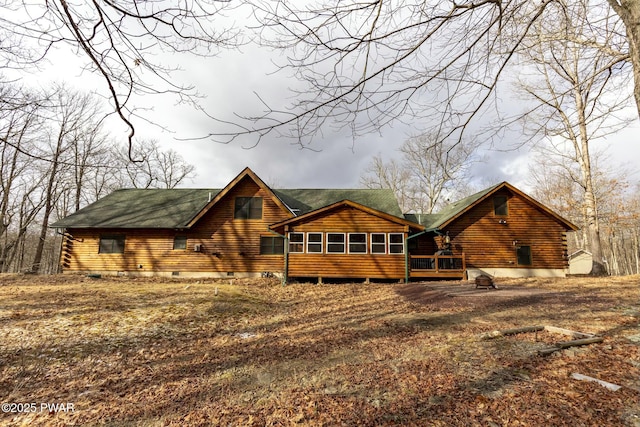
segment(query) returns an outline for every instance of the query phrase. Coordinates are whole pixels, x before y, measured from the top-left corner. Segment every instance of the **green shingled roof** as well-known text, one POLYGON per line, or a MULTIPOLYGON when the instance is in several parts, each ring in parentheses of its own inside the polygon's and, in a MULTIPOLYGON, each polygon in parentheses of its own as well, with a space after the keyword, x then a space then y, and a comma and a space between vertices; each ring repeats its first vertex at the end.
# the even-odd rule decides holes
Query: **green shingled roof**
POLYGON ((503 184, 504 183, 500 183, 469 196, 446 206, 440 211, 434 214, 409 214, 405 215, 405 218, 411 221, 416 222, 424 226, 428 229, 436 229, 455 217, 468 208, 503 184))
MULTIPOLYGON (((184 228, 221 190, 217 189, 126 189, 118 190, 71 215, 52 224, 53 228, 184 228)), ((402 218, 402 214, 392 190, 350 189, 286 189, 282 190, 272 190, 277 197, 292 210, 295 215, 301 215, 316 209, 344 200, 349 200, 389 214, 402 218)))
POLYGON ((186 189, 122 189, 114 192, 92 204, 61 220, 54 223, 50 227, 59 228, 184 228, 195 215, 202 210, 205 206, 220 190, 186 189))
POLYGON ((402 218, 403 216, 393 191, 389 189, 285 189, 272 191, 298 216, 343 200, 348 200, 380 211, 395 216, 402 218))

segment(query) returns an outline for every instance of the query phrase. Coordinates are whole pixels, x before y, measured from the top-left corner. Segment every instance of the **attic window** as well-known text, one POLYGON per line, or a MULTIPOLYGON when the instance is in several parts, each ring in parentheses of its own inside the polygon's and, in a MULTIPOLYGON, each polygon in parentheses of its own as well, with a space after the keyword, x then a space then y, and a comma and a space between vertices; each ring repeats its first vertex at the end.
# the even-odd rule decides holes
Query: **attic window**
POLYGON ((248 220, 255 219, 262 219, 262 215, 263 197, 237 197, 235 200, 234 219, 239 219, 248 220))
POLYGON ((506 216, 508 215, 508 211, 507 196, 496 196, 493 198, 494 208, 494 214, 497 216, 506 216))
POLYGON ((124 253, 125 241, 125 235, 106 235, 104 236, 100 236, 99 249, 99 253, 113 253, 120 254, 124 253))

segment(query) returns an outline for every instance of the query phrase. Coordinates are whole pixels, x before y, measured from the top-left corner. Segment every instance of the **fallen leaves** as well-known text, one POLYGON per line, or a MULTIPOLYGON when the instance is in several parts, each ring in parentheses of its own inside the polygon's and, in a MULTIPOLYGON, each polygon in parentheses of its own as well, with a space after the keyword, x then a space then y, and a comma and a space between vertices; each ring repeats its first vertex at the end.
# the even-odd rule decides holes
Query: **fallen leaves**
POLYGON ((90 279, 79 276, 1 276, 0 281, 0 402, 72 402, 76 412, 48 414, 0 414, 3 425, 286 425, 510 425, 634 425, 640 415, 640 353, 633 337, 638 327, 638 277, 558 280, 540 279, 500 281, 498 290, 476 290, 467 283, 296 285, 281 287, 279 282, 266 280, 225 282, 114 278, 90 279), (482 341, 482 333, 538 324, 597 333, 606 341, 572 351, 563 350, 545 359, 535 353, 558 337, 544 330, 482 341), (599 385, 570 378, 576 372, 624 386, 615 393, 599 385))

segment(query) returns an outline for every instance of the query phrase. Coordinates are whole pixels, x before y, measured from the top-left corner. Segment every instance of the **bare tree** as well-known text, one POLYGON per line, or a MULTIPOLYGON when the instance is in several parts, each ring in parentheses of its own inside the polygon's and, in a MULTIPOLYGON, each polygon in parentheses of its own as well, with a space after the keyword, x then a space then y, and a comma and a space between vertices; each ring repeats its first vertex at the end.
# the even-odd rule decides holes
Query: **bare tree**
POLYGON ((629 47, 630 61, 633 67, 634 87, 634 96, 639 115, 640 113, 640 27, 637 22, 640 22, 640 3, 636 0, 608 0, 609 4, 623 22, 626 30, 627 42, 629 47))
MULTIPOLYGON (((91 170, 94 169, 105 168, 108 164, 104 157, 110 148, 107 146, 108 140, 107 135, 102 132, 102 120, 97 120, 94 122, 88 122, 87 125, 79 129, 77 135, 75 136, 76 142, 71 148, 72 177, 73 189, 73 208, 75 212, 80 209, 82 205, 96 200, 96 198, 89 199, 85 193, 87 188, 91 185, 91 180, 97 178, 97 174, 91 170)), ((101 114, 94 114, 93 118, 100 118, 101 114)), ((95 108, 99 107, 94 103, 95 108)))
POLYGON ((403 153, 404 161, 404 167, 409 170, 414 178, 412 182, 412 192, 415 196, 414 206, 419 209, 421 213, 431 213, 447 202, 445 196, 451 197, 457 197, 456 191, 462 188, 462 184, 468 177, 469 168, 474 161, 473 155, 479 144, 470 140, 465 140, 460 142, 442 141, 438 135, 425 134, 408 139, 399 150, 403 153))
POLYGON ((128 147, 121 147, 117 155, 122 173, 121 187, 148 188, 174 188, 185 180, 195 176, 195 167, 185 162, 181 155, 171 149, 163 151, 156 140, 143 140, 133 147, 133 151, 129 152, 128 147), (140 162, 129 162, 129 156, 132 152, 140 162))
MULTIPOLYGON (((122 182, 123 170, 119 167, 120 160, 116 144, 107 136, 105 142, 108 146, 107 148, 98 143, 97 149, 92 152, 86 166, 85 166, 83 191, 81 193, 81 206, 94 202, 100 198, 123 186, 122 182)), ((60 218, 65 216, 69 213, 61 213, 60 218)))
MULTIPOLYGON (((610 165, 604 156, 598 154, 593 156, 592 167, 592 177, 596 191, 595 196, 599 204, 598 218, 601 237, 602 262, 607 268, 609 273, 615 275, 636 273, 640 258, 637 235, 640 235, 640 208, 637 191, 639 187, 630 180, 633 174, 618 164, 610 165)), ((574 232, 568 242, 570 252, 580 249, 589 249, 588 221, 584 204, 584 189, 580 183, 580 167, 575 163, 563 161, 561 157, 541 153, 536 158, 530 170, 532 193, 536 198, 576 224, 582 225, 581 231, 574 232)))
MULTIPOLYGON (((77 153, 77 149, 85 135, 95 131, 95 121, 96 105, 91 96, 74 92, 62 87, 58 87, 53 98, 54 103, 48 123, 48 128, 44 133, 45 144, 33 154, 40 159, 47 159, 42 165, 43 172, 42 177, 43 185, 41 198, 43 202, 42 219, 38 241, 35 251, 31 271, 39 272, 48 233, 49 222, 52 214, 56 209, 57 202, 68 186, 63 176, 63 169, 68 170, 65 166, 72 165, 76 166, 76 158, 69 153, 77 153)), ((77 183, 78 177, 76 172, 74 179, 77 183)))
POLYGON ((360 179, 362 185, 368 188, 391 188, 395 193, 403 212, 432 213, 446 203, 447 199, 462 195, 464 185, 470 165, 475 161, 473 157, 478 143, 467 141, 459 142, 440 142, 437 135, 423 134, 408 139, 399 150, 402 155, 400 163, 392 159, 386 164, 380 155, 376 156, 365 170, 360 179))
POLYGON ((40 182, 35 173, 35 160, 28 154, 34 150, 42 130, 43 100, 38 93, 24 91, 18 86, 5 85, 1 87, 0 102, 0 272, 8 271, 19 252, 29 227, 35 220, 42 203, 36 198, 35 207, 32 202, 33 195, 39 187, 40 182))
POLYGON ((410 192, 410 183, 412 176, 409 170, 405 168, 399 163, 395 159, 385 162, 380 153, 373 158, 371 162, 362 173, 360 179, 360 183, 363 187, 373 189, 391 189, 394 193, 403 212, 411 212, 413 208, 410 192))
MULTIPOLYGON (((553 22, 567 13, 566 8, 586 0, 567 3, 553 0, 467 1, 424 1, 420 0, 397 2, 322 1, 310 3, 247 0, 253 4, 262 42, 287 53, 279 67, 305 84, 289 105, 282 107, 265 102, 264 112, 247 118, 249 124, 232 135, 253 133, 261 137, 271 132, 295 137, 304 145, 328 125, 349 129, 355 135, 376 131, 397 121, 416 121, 446 140, 462 140, 463 135, 472 131, 472 123, 500 101, 496 91, 500 82, 509 77, 509 66, 515 63, 532 29, 541 22, 553 22)), ((620 45, 604 46, 616 50, 627 50, 627 40, 622 36, 620 45)), ((609 8, 605 0, 598 5, 609 8)), ((640 60, 634 63, 640 69, 640 60)))
POLYGON ((174 94, 180 102, 197 104, 199 95, 193 86, 179 82, 175 73, 179 68, 167 64, 168 56, 176 53, 201 57, 213 56, 219 48, 235 46, 238 33, 230 28, 221 12, 232 3, 226 0, 188 0, 180 2, 152 1, 119 2, 110 0, 71 2, 67 0, 51 0, 43 2, 18 1, 0 1, 0 69, 28 69, 42 64, 55 48, 67 48, 70 52, 82 54, 85 59, 85 70, 102 77, 116 113, 129 129, 129 145, 133 143, 135 110, 131 104, 133 96, 137 94, 174 94))
POLYGON ((558 156, 579 167, 576 174, 570 166, 564 169, 582 189, 584 211, 588 238, 585 242, 594 259, 594 273, 602 273, 604 268, 598 217, 598 202, 592 171, 591 144, 598 139, 618 131, 636 118, 625 116, 621 113, 631 104, 632 94, 623 90, 628 86, 630 74, 625 71, 628 53, 612 48, 620 44, 621 22, 611 13, 607 16, 608 8, 594 9, 588 2, 566 5, 564 15, 558 17, 555 22, 539 22, 534 26, 531 36, 524 41, 522 54, 529 68, 525 67, 519 77, 519 88, 524 97, 532 101, 532 108, 521 117, 529 133, 547 141, 547 155, 558 156))
MULTIPOLYGON (((264 101, 264 110, 255 114, 245 113, 245 120, 215 121, 216 126, 231 125, 212 129, 210 137, 227 141, 245 135, 261 138, 272 133, 294 136, 304 145, 328 125, 349 128, 355 135, 377 130, 398 120, 421 119, 428 128, 440 128, 443 139, 460 138, 495 100, 496 89, 533 26, 539 22, 551 22, 564 15, 567 7, 586 1, 530 0, 427 1, 415 0, 396 2, 373 0, 366 2, 352 1, 287 2, 283 0, 244 0, 256 18, 261 43, 287 51, 282 68, 307 85, 297 93, 292 104, 283 106, 264 101)), ((64 46, 84 56, 87 68, 103 78, 117 113, 130 129, 129 142, 133 141, 133 96, 139 93, 173 93, 180 101, 191 102, 198 109, 196 88, 179 83, 174 67, 162 64, 164 52, 209 56, 221 46, 233 46, 238 39, 222 12, 234 3, 224 0, 188 0, 177 5, 162 1, 130 2, 126 3, 112 1, 71 3, 66 0, 53 0, 42 3, 22 1, 0 3, 0 68, 25 68, 47 58, 53 47, 64 46), (150 62, 158 51, 158 62, 150 62)), ((597 5, 609 5, 625 25, 626 36, 621 39, 622 46, 605 46, 617 50, 628 50, 634 73, 636 102, 640 115, 640 6, 636 0, 602 0, 597 5)))
POLYGON ((585 247, 588 237, 585 217, 584 213, 583 190, 575 181, 579 174, 577 165, 563 162, 563 159, 556 156, 550 156, 539 152, 532 160, 529 166, 528 182, 532 189, 532 196, 559 214, 573 223, 581 225, 581 231, 572 233, 572 239, 568 243, 571 251, 585 247))

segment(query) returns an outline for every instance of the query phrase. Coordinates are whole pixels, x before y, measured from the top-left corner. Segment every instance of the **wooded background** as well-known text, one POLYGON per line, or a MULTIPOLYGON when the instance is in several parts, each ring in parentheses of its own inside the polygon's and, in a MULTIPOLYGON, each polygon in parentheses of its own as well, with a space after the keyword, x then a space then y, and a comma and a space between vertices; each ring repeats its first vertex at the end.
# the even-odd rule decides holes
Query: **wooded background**
POLYGON ((193 0, 178 6, 163 1, 127 4, 53 1, 42 4, 22 1, 0 3, 0 72, 0 109, 1 189, 0 198, 0 272, 56 272, 58 239, 48 224, 121 187, 170 188, 185 182, 195 171, 176 151, 161 149, 157 141, 136 138, 136 124, 159 126, 150 110, 135 103, 149 97, 171 95, 206 117, 212 130, 203 132, 205 138, 227 143, 247 138, 258 142, 270 136, 288 137, 304 148, 328 129, 349 130, 354 139, 402 123, 412 123, 416 133, 403 144, 398 155, 377 156, 362 174, 362 186, 393 188, 405 212, 429 213, 458 198, 493 183, 470 175, 470 164, 482 160, 478 148, 505 150, 526 146, 541 154, 531 161, 531 171, 520 171, 528 192, 582 228, 569 239, 571 250, 582 248, 593 253, 595 274, 630 274, 639 272, 639 183, 635 172, 607 162, 607 143, 640 115, 640 34, 637 30, 640 5, 636 0, 425 2, 348 2, 320 1, 315 4, 251 0, 237 3, 213 0, 193 0), (309 84, 306 89, 291 89, 285 107, 257 94, 259 112, 232 112, 229 120, 207 112, 195 85, 178 80, 179 68, 162 63, 160 52, 171 52, 180 63, 185 54, 201 60, 249 42, 278 51, 273 64, 288 77, 309 84), (43 66, 58 47, 84 59, 84 70, 100 78, 108 90, 91 95, 42 81, 43 90, 19 86, 20 79, 43 66), (113 117, 129 131, 127 137, 115 141, 104 124, 113 117), (503 107, 504 94, 517 98, 517 108, 503 107))
MULTIPOLYGON (((0 104, 1 157, 0 238, 0 266, 2 272, 58 273, 60 235, 48 225, 118 188, 173 188, 188 181, 195 173, 194 167, 188 164, 173 150, 163 151, 156 141, 142 141, 134 147, 130 161, 127 144, 117 144, 105 128, 101 101, 88 94, 78 93, 63 86, 54 88, 51 92, 36 92, 16 86, 4 87, 0 104)), ((468 173, 470 164, 481 160, 476 154, 477 144, 437 145, 425 136, 408 139, 400 150, 401 160, 386 160, 378 155, 362 173, 362 186, 372 188, 393 188, 404 212, 435 212, 448 202, 481 189, 491 183, 474 180, 468 173)), ((632 172, 608 163, 604 154, 593 155, 592 170, 605 266, 611 275, 640 274, 640 185, 632 172)), ((579 226, 581 230, 569 236, 570 253, 580 248, 589 250, 591 245, 584 205, 584 187, 581 183, 579 163, 567 163, 562 155, 552 156, 546 148, 532 160, 528 181, 533 196, 579 226)))
POLYGON ((63 86, 54 87, 49 91, 34 91, 23 87, 6 85, 0 87, 0 134, 2 143, 0 147, 0 272, 58 273, 60 236, 49 224, 68 215, 119 188, 173 188, 194 174, 194 167, 186 163, 178 153, 172 150, 162 150, 155 140, 140 141, 129 155, 127 143, 118 144, 105 128, 105 115, 100 99, 93 95, 77 92, 63 86))

